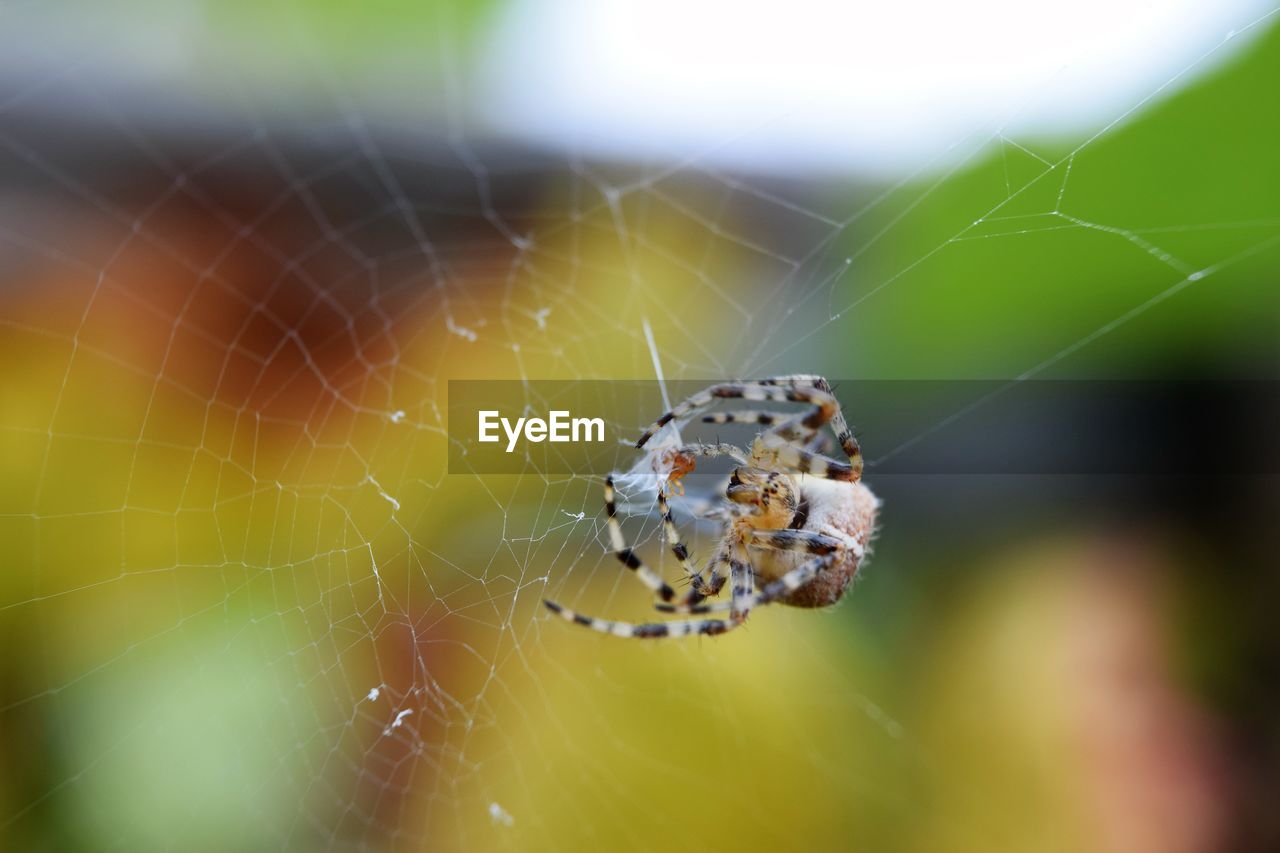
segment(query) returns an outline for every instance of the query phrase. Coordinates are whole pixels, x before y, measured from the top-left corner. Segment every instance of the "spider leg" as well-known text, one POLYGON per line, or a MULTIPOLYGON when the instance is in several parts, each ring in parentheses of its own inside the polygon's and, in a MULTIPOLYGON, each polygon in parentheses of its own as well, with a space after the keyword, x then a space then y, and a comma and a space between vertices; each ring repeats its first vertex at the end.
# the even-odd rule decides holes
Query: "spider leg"
POLYGON ((758 599, 760 605, 772 603, 805 585, 821 572, 827 569, 837 560, 838 552, 820 555, 785 574, 781 578, 766 585, 759 594, 758 599))
POLYGON ((740 545, 735 548, 730 562, 732 591, 730 605, 730 620, 735 623, 740 623, 746 620, 755 596, 754 581, 754 572, 744 548, 740 545))
MULTIPOLYGON (((861 476, 863 464, 860 448, 827 381, 822 377, 810 375, 796 375, 749 382, 720 384, 712 386, 686 399, 664 414, 642 434, 635 447, 641 448, 667 423, 686 416, 721 399, 807 403, 814 407, 808 412, 776 423, 761 436, 767 451, 773 443, 790 444, 830 423, 849 463, 838 463, 804 450, 812 459, 801 456, 800 461, 808 461, 815 469, 797 468, 802 473, 814 473, 834 479, 857 481, 861 476)), ((763 414, 773 419, 773 413, 754 412, 757 419, 763 414)), ((780 459, 778 464, 790 464, 780 459)))
POLYGON ((721 547, 710 566, 711 578, 700 587, 692 589, 677 602, 655 602, 653 607, 660 612, 679 613, 712 612, 698 608, 709 596, 717 595, 725 582, 725 576, 719 573, 719 568, 727 562, 730 568, 731 591, 733 596, 731 601, 716 602, 715 611, 733 610, 744 619, 751 606, 751 599, 754 594, 754 571, 746 555, 733 556, 727 548, 721 547))
POLYGON ((824 433, 816 433, 808 440, 803 449, 812 453, 824 456, 828 454, 831 448, 831 441, 828 435, 824 433))
POLYGON ((796 467, 802 473, 812 473, 832 479, 858 481, 862 475, 863 463, 860 448, 826 379, 816 375, 794 375, 762 380, 756 384, 790 389, 786 399, 793 402, 811 402, 816 408, 806 415, 775 423, 762 437, 768 446, 771 442, 769 436, 775 436, 788 444, 798 442, 801 434, 807 433, 806 444, 812 441, 812 435, 829 422, 848 460, 848 467, 853 476, 846 476, 843 463, 836 463, 821 456, 821 448, 806 446, 799 456, 799 461, 807 466, 816 466, 817 471, 806 467, 796 467))
POLYGON ((817 443, 818 431, 805 426, 793 413, 770 411, 744 410, 734 410, 710 413, 702 417, 702 423, 723 424, 748 424, 776 428, 769 431, 789 442, 802 443, 808 449, 822 452, 822 446, 815 447, 811 446, 817 443))
POLYGON ((641 448, 667 423, 686 416, 713 403, 718 399, 743 399, 753 401, 797 402, 814 403, 815 409, 802 419, 804 424, 816 429, 832 419, 839 408, 837 402, 828 390, 796 384, 779 384, 778 379, 748 382, 728 383, 714 385, 686 399, 664 414, 650 426, 636 443, 636 448, 641 448))
POLYGON ((764 426, 772 426, 790 417, 793 413, 755 410, 732 410, 715 412, 704 415, 701 419, 703 423, 724 424, 748 424, 764 426))
POLYGON ((747 454, 738 446, 726 443, 697 443, 684 445, 674 449, 673 453, 695 456, 715 457, 728 456, 740 464, 746 464, 748 460, 747 454))
POLYGON ((721 568, 727 564, 732 568, 731 556, 726 546, 721 546, 708 565, 708 579, 703 585, 702 589, 695 589, 685 596, 682 603, 689 604, 696 603, 710 596, 717 595, 723 587, 727 577, 721 573, 721 568))
POLYGON ((681 637, 695 635, 719 635, 739 626, 742 622, 714 619, 697 619, 638 624, 619 621, 604 620, 576 613, 550 600, 543 600, 546 607, 566 620, 598 632, 621 637, 646 639, 664 637, 681 637))
POLYGON ((862 467, 861 457, 852 463, 841 462, 786 442, 772 431, 762 434, 757 440, 754 454, 757 466, 773 470, 781 468, 803 474, 811 474, 821 478, 849 482, 855 482, 860 479, 862 467))
POLYGON ((788 374, 761 380, 762 384, 776 384, 794 386, 810 386, 817 387, 823 390, 830 391, 830 387, 825 378, 816 374, 788 374))
MULTIPOLYGON (((720 425, 727 424, 747 424, 760 426, 771 427, 786 423, 793 423, 795 419, 795 412, 785 412, 754 410, 732 410, 709 413, 700 418, 702 422, 720 425)), ((813 432, 804 428, 794 429, 794 434, 785 437, 792 438, 800 438, 803 432, 813 432)))
MULTIPOLYGON (((837 400, 834 407, 827 418, 817 425, 830 421, 836 437, 855 472, 855 480, 860 479, 863 467, 863 462, 859 445, 852 433, 837 400)), ((766 383, 776 383, 798 388, 811 387, 835 399, 830 385, 824 377, 816 375, 792 375, 762 381, 766 383)))
MULTIPOLYGON (((688 551, 681 540, 672 516, 664 489, 659 487, 657 499, 668 543, 693 587, 683 600, 685 604, 694 603, 719 592, 724 583, 724 576, 719 573, 719 569, 729 559, 721 552, 709 565, 710 581, 703 581, 702 570, 694 569, 690 562, 688 551)), ((689 456, 729 456, 740 464, 747 464, 748 460, 743 450, 729 443, 684 445, 674 450, 675 454, 689 456)), ((680 476, 692 468, 686 467, 680 471, 680 476)))
POLYGON ((761 588, 757 599, 759 604, 768 604, 786 596, 808 583, 818 574, 831 566, 841 557, 851 553, 860 560, 864 555, 864 547, 856 542, 847 542, 836 537, 809 530, 787 530, 754 530, 747 545, 764 550, 808 554, 814 557, 761 588))
MULTIPOLYGON (((749 600, 745 602, 748 609, 752 606, 767 604, 806 583, 818 572, 830 565, 842 550, 850 549, 841 539, 812 531, 786 529, 782 530, 754 530, 747 544, 751 547, 778 552, 807 553, 820 558, 805 563, 763 588, 759 594, 751 595, 748 587, 749 600)), ((713 602, 705 604, 685 601, 654 604, 660 612, 684 614, 703 614, 728 610, 732 611, 741 604, 737 599, 738 587, 734 584, 735 600, 728 602, 713 602)), ((855 546, 852 550, 861 551, 855 546)))
MULTIPOLYGON (((685 511, 696 521, 722 521, 728 517, 721 498, 713 499, 702 496, 686 496, 684 502, 685 511)), ((719 487, 712 492, 718 495, 723 495, 724 487, 719 487)))
POLYGON ((649 462, 656 474, 666 479, 660 489, 670 494, 685 494, 681 479, 696 468, 695 457, 729 457, 741 465, 749 464, 748 454, 737 446, 725 443, 695 443, 663 450, 649 462))
POLYGON ((683 570, 693 585, 693 591, 701 594, 705 592, 701 571, 694 568, 687 548, 682 541, 677 527, 672 516, 671 510, 663 490, 659 488, 657 498, 658 505, 665 531, 667 541, 673 554, 679 562, 683 570))
POLYGON ((704 513, 700 515, 700 519, 721 522, 728 520, 731 516, 730 510, 722 505, 714 505, 707 509, 704 513))
MULTIPOLYGON (((834 563, 838 556, 837 552, 819 555, 786 573, 781 578, 768 584, 752 597, 751 606, 764 606, 775 602, 803 586, 834 563)), ((732 610, 734 604, 729 601, 717 601, 708 603, 686 606, 678 604, 660 604, 656 607, 663 612, 691 615, 701 615, 732 610)))
POLYGON ((672 601, 676 596, 675 590, 642 562, 632 549, 627 545, 617 518, 613 477, 606 477, 605 488, 605 501, 607 513, 607 523, 613 552, 617 558, 621 562, 630 570, 650 589, 665 601, 672 601))
POLYGON ((788 529, 770 530, 757 530, 752 531, 747 543, 751 547, 778 552, 801 552, 818 555, 825 555, 846 547, 844 542, 835 537, 813 531, 788 529))

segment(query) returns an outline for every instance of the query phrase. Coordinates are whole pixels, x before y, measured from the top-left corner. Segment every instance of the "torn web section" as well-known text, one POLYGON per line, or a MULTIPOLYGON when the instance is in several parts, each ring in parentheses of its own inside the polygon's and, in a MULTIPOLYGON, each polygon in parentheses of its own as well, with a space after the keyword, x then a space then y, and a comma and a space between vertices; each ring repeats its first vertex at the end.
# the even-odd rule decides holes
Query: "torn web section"
POLYGON ((699 523, 713 520, 719 504, 720 487, 727 474, 727 468, 734 464, 737 457, 747 455, 743 449, 719 442, 705 444, 694 438, 685 440, 682 430, 692 419, 684 419, 665 424, 645 446, 631 464, 621 471, 613 474, 614 487, 624 500, 618 507, 626 515, 641 515, 657 511, 659 491, 664 493, 676 521, 699 523), (702 452, 691 451, 696 445, 702 452))

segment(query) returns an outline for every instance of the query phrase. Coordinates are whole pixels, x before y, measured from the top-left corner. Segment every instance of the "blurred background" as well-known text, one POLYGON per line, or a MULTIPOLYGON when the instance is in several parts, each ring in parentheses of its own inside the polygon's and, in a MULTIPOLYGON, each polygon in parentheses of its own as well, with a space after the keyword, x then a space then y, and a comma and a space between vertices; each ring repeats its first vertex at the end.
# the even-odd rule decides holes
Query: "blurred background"
MULTIPOLYGON (((0 5, 0 837, 10 850, 865 848, 870 850, 1229 851, 1280 847, 1280 662, 1276 450, 1249 395, 1280 370, 1279 16, 1272 2, 886 4, 533 2, 7 2, 0 5), (1257 380, 1174 409, 1133 406, 1105 426, 1129 444, 1151 433, 1185 437, 1185 467, 1158 475, 889 474, 888 460, 925 434, 943 442, 983 400, 960 392, 954 411, 890 446, 865 445, 868 483, 885 501, 875 556, 843 604, 825 613, 768 607, 727 638, 639 644, 596 635, 548 618, 544 596, 604 617, 651 619, 647 596, 607 554, 599 489, 606 471, 517 477, 447 474, 448 379, 715 380, 796 372, 854 380, 1257 380), (1256 474, 1214 470, 1222 457, 1259 460, 1256 474)), ((653 567, 678 577, 642 494, 624 527, 653 567)), ((1089 412, 1028 410, 1009 429, 1034 449, 1046 415, 1098 429, 1089 412)), ((707 554, 714 528, 689 528, 694 554, 707 554)), ((659 414, 636 402, 632 432, 659 414)))

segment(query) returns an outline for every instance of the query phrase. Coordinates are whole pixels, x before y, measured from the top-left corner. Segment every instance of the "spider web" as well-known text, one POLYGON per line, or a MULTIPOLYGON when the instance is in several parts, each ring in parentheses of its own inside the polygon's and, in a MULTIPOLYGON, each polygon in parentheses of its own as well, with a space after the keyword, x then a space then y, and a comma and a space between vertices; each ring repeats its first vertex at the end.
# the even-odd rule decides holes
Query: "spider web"
MULTIPOLYGON (((446 379, 700 379, 818 372, 836 378, 1107 376, 1169 323, 1194 346, 1205 314, 1225 325, 1255 311, 1252 273, 1277 259, 1280 212, 1141 207, 1132 198, 1146 188, 1209 180, 1238 128, 1216 127, 1193 175, 1147 175, 1127 129, 1230 48, 1230 36, 1144 96, 1071 138, 1044 140, 985 127, 953 142, 947 156, 899 179, 822 184, 731 172, 711 155, 641 165, 536 151, 480 133, 465 116, 461 58, 442 53, 438 101, 402 121, 344 89, 339 71, 314 62, 321 104, 267 112, 247 78, 213 121, 138 110, 93 72, 93 56, 18 79, 0 93, 0 153, 8 183, 3 214, 5 395, 0 424, 6 458, 0 515, 8 566, 0 585, 0 625, 9 644, 0 681, 0 827, 19 841, 141 848, 187 847, 194 836, 233 846, 462 848, 780 843, 873 825, 887 838, 914 813, 932 758, 907 726, 888 660, 902 636, 891 602, 908 588, 895 503, 911 505, 910 482, 877 482, 873 468, 921 437, 869 449, 869 478, 889 510, 871 577, 831 614, 770 609, 724 642, 610 643, 546 618, 544 596, 597 615, 645 620, 648 595, 607 555, 598 473, 512 477, 447 474, 446 379), (985 294, 955 293, 944 270, 979 271, 985 294), (1051 298, 1103 271, 1117 284, 1067 300, 1051 298), (1041 251, 1076 260, 1051 269, 1034 261, 1041 251), (1133 183, 1113 185, 1116 163, 1133 183)), ((626 533, 667 579, 678 577, 641 484, 633 484, 626 533)), ((631 422, 609 425, 631 435, 659 413, 636 402, 631 422)), ((684 525, 701 555, 715 530, 684 525)), ((1272 13, 1235 27, 1242 34, 1270 28, 1272 13)), ((978 823, 952 830, 981 840, 978 823)))

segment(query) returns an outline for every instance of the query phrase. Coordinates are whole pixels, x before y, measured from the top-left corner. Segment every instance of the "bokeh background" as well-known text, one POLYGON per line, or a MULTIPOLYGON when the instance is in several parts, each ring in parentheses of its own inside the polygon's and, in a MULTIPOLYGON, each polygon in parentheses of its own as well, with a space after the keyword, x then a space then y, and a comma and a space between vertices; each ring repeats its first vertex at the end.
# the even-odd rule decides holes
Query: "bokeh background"
MULTIPOLYGON (((875 557, 847 600, 830 612, 761 610, 745 629, 715 640, 629 644, 550 620, 538 602, 548 596, 596 614, 645 620, 647 598, 605 552, 600 472, 514 477, 446 473, 448 379, 712 379, 810 371, 847 379, 1275 379, 1280 362, 1279 18, 1269 3, 1102 4, 915 6, 772 7, 492 3, 3 3, 0 13, 0 845, 13 850, 777 849, 1147 851, 1266 850, 1280 845, 1280 648, 1275 440, 1242 422, 1231 456, 1257 455, 1257 476, 1215 474, 1216 448, 1195 438, 1252 416, 1253 404, 1128 412, 1108 430, 1186 435, 1185 469, 1158 476, 876 475, 893 448, 868 446, 868 482, 886 501, 875 557)), ((641 495, 626 528, 651 564, 676 577, 641 495)), ((1042 412, 1027 412, 1019 434, 1034 448, 1042 412)), ((634 430, 658 414, 636 404, 634 430)), ((964 424, 939 417, 935 438, 964 424)))

